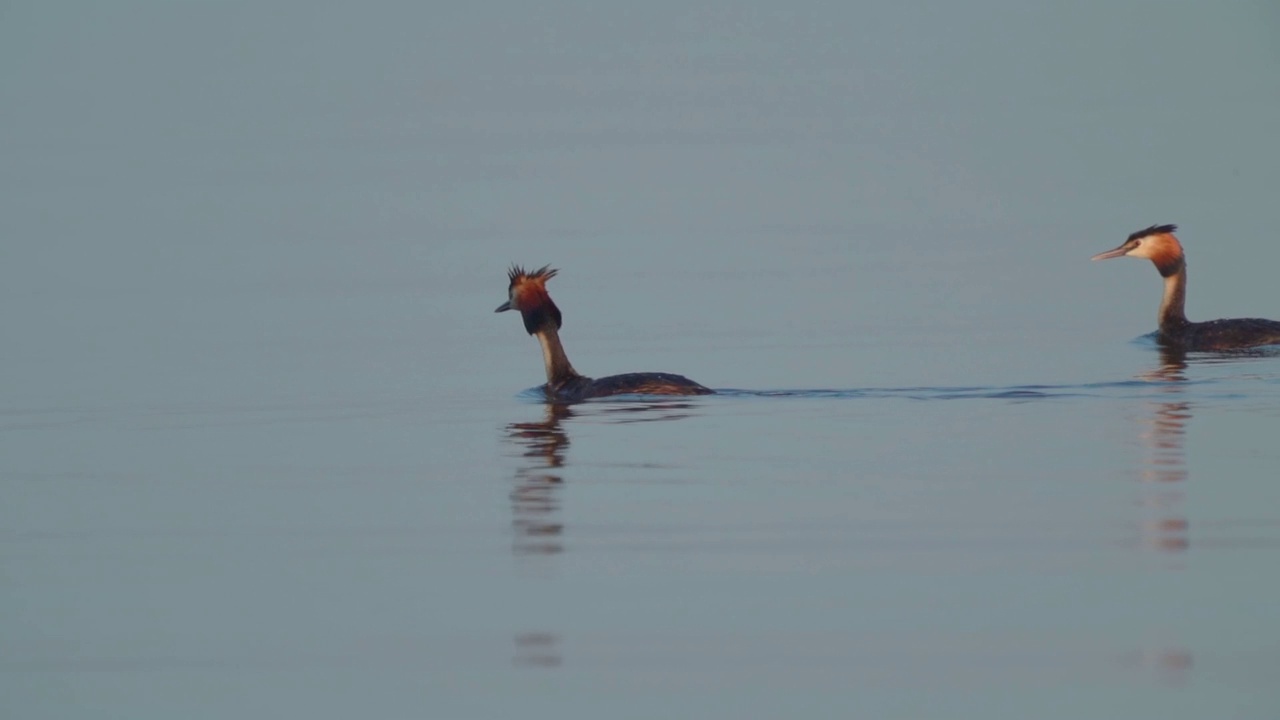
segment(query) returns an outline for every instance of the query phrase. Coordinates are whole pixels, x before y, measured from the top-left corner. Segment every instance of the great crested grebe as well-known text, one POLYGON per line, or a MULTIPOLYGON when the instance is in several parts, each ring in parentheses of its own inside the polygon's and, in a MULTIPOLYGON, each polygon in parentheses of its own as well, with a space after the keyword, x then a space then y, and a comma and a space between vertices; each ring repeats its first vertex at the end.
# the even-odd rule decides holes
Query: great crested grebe
POLYGON ((1159 326, 1156 339, 1160 344, 1186 350, 1218 351, 1250 348, 1280 343, 1280 321, 1254 318, 1225 319, 1203 322, 1189 322, 1185 315, 1186 264, 1182 246, 1174 235, 1177 225, 1155 225, 1132 233, 1123 244, 1112 250, 1095 255, 1091 260, 1101 260, 1125 256, 1150 259, 1164 279, 1165 285, 1163 298, 1159 310, 1159 326))
POLYGON ((712 390, 682 376, 668 373, 630 373, 594 379, 580 375, 569 362, 558 335, 562 322, 561 312, 549 296, 545 282, 559 272, 546 266, 529 273, 519 266, 513 266, 509 271, 509 299, 494 311, 519 310, 528 333, 537 337, 542 347, 548 381, 543 387, 549 399, 570 402, 591 398, 625 394, 668 395, 693 395, 714 394, 712 390))

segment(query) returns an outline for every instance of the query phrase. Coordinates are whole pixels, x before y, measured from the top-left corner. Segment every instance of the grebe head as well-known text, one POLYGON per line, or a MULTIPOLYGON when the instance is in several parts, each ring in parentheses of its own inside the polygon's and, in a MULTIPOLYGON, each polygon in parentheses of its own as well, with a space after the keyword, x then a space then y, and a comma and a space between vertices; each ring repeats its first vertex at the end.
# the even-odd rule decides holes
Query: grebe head
POLYGON ((1102 260, 1125 256, 1130 257, 1150 259, 1163 276, 1167 277, 1177 272, 1183 266, 1184 258, 1182 247, 1174 234, 1178 226, 1171 224, 1165 225, 1154 225, 1131 234, 1123 244, 1116 248, 1093 256, 1091 260, 1102 260))
POLYGON ((546 281, 556 275, 558 271, 547 266, 529 272, 514 264, 509 271, 509 299, 496 308, 495 312, 514 310, 520 311, 527 331, 532 336, 548 323, 553 323, 557 330, 561 327, 562 321, 561 313, 550 297, 545 286, 546 281))

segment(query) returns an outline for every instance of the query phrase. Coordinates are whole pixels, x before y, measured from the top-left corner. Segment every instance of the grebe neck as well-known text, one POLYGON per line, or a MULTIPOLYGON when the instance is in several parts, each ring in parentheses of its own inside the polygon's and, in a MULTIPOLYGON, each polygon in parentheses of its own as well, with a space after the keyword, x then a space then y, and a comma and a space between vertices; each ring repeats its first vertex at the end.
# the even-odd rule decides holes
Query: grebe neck
POLYGON ((1185 261, 1179 260, 1175 268, 1169 268, 1170 272, 1165 273, 1165 269, 1161 267, 1161 273, 1164 277, 1164 292, 1159 311, 1159 327, 1161 331, 1177 331, 1189 324, 1185 314, 1186 266, 1185 261))
POLYGON ((535 334, 539 341, 543 351, 548 386, 556 386, 581 376, 572 366, 568 359, 558 335, 558 331, 553 323, 546 323, 535 334))

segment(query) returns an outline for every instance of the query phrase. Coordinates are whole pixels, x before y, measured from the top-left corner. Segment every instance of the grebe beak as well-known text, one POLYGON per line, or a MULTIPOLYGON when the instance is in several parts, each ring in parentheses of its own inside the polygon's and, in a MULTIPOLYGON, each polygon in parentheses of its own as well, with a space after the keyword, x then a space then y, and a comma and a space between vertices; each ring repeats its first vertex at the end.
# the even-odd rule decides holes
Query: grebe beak
POLYGON ((512 309, 510 299, 496 308, 494 312, 497 313, 507 311, 512 309))
POLYGON ((1094 261, 1109 259, 1125 256, 1130 249, 1127 243, 1112 250, 1104 252, 1095 255, 1090 259, 1094 261))

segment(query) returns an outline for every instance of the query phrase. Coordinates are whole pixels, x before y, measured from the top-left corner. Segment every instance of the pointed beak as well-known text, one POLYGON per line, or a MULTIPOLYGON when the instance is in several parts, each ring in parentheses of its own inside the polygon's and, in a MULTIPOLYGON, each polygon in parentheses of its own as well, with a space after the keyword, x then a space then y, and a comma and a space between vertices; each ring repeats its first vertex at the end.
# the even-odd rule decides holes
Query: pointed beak
POLYGON ((510 301, 509 299, 508 301, 503 303, 495 309, 495 313, 507 311, 512 309, 510 301))
POLYGON ((1109 259, 1125 256, 1129 248, 1123 245, 1112 250, 1104 252, 1095 255, 1090 259, 1094 261, 1109 259))

